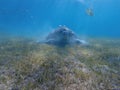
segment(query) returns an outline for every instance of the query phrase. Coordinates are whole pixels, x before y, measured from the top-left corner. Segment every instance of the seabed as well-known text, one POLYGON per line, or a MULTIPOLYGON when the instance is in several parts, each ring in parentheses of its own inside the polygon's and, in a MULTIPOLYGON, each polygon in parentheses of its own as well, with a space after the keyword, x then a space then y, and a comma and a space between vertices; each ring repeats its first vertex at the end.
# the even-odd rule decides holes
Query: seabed
POLYGON ((8 39, 1 41, 0 42, 0 90, 120 90, 120 39, 90 38, 88 40, 90 44, 91 45, 83 46, 79 45, 73 46, 59 47, 52 45, 42 44, 38 44, 32 39, 23 39, 17 38, 16 39, 10 38, 12 39, 8 39))

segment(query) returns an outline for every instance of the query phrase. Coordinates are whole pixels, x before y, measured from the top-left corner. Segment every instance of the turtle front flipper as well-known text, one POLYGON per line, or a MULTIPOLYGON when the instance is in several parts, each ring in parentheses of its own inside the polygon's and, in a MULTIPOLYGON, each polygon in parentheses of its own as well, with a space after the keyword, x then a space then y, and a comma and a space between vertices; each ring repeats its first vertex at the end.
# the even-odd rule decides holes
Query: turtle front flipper
POLYGON ((53 39, 50 39, 44 42, 47 44, 56 44, 58 42, 53 39))

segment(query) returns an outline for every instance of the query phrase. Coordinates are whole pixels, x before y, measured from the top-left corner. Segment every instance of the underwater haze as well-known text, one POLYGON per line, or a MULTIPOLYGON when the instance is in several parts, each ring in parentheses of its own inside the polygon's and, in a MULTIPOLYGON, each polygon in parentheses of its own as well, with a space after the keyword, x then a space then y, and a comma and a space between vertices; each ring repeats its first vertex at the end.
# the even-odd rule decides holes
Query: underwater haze
POLYGON ((0 90, 120 90, 120 0, 0 0, 0 90))
POLYGON ((120 0, 0 0, 0 36, 18 36, 31 37, 35 37, 40 38, 38 37, 43 37, 60 25, 65 25, 71 29, 80 36, 88 36, 111 37, 120 37, 120 0), (93 10, 92 11, 93 15, 92 16, 87 13, 87 9, 93 10))

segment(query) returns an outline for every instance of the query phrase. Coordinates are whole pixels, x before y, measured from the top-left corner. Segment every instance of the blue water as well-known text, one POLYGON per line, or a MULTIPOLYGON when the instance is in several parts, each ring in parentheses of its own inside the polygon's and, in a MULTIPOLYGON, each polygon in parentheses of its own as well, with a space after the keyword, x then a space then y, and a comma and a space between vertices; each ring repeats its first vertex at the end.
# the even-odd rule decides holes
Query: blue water
POLYGON ((38 37, 43 36, 50 32, 51 31, 59 25, 65 25, 71 29, 79 35, 88 36, 97 36, 116 37, 120 37, 120 0, 0 0, 0 36, 6 36, 10 35, 21 36, 38 37), (86 10, 87 8, 91 8, 93 10, 94 16, 89 16, 86 12, 86 10))

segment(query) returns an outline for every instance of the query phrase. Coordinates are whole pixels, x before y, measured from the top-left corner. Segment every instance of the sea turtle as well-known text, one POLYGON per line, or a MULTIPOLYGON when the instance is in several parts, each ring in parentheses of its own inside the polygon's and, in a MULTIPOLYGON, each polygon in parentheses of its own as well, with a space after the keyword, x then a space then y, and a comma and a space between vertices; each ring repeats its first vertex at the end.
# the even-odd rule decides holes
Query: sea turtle
POLYGON ((62 46, 68 45, 83 44, 87 44, 84 40, 80 40, 76 34, 71 30, 65 26, 59 26, 58 28, 49 34, 48 35, 45 40, 44 43, 53 45, 62 46))

